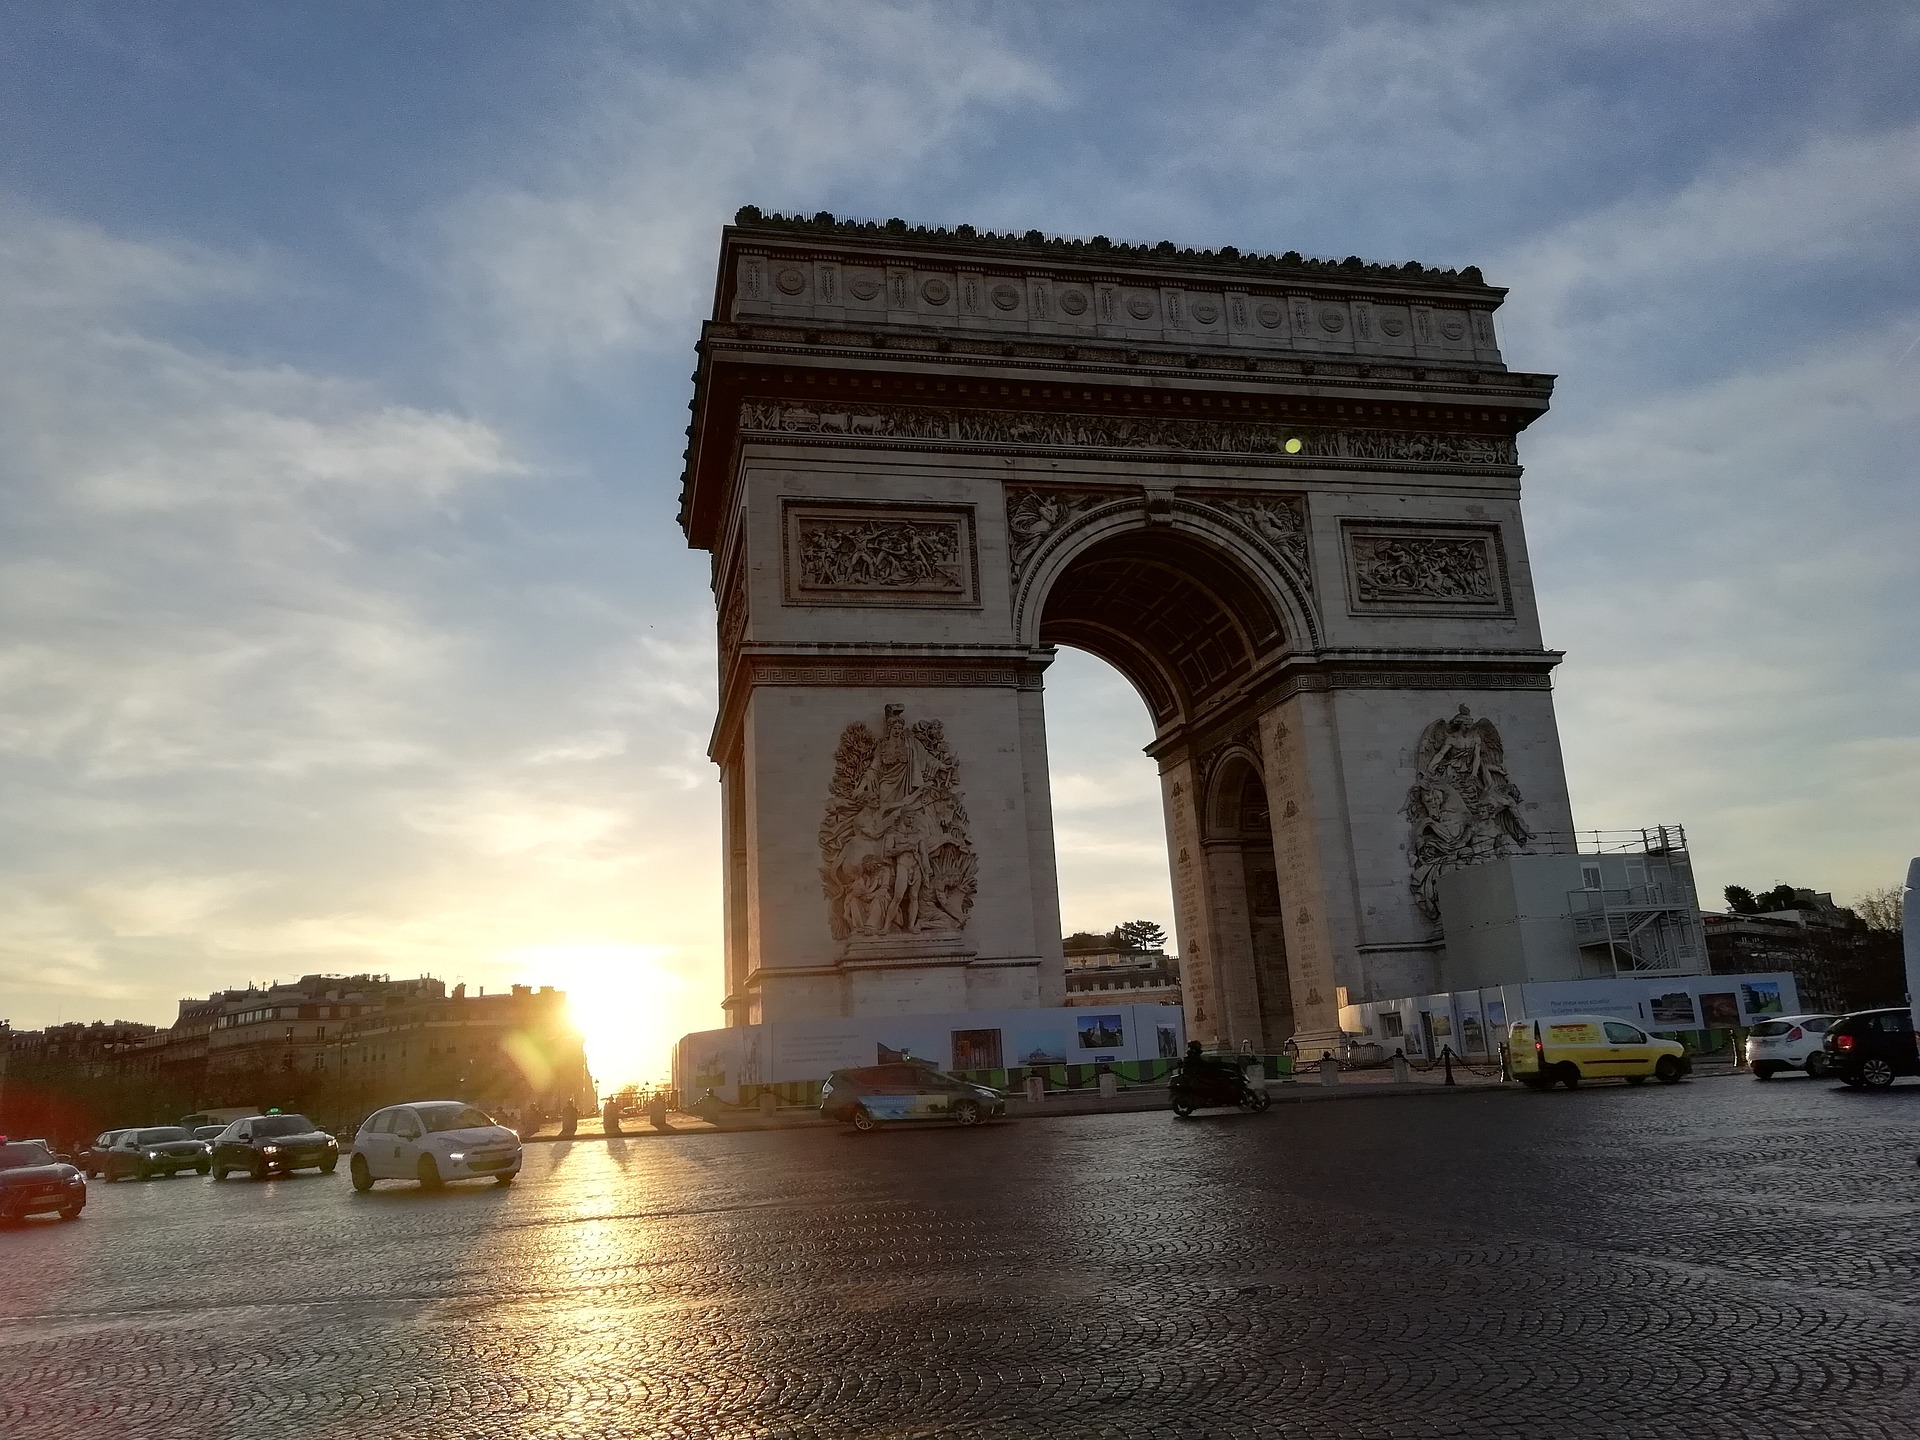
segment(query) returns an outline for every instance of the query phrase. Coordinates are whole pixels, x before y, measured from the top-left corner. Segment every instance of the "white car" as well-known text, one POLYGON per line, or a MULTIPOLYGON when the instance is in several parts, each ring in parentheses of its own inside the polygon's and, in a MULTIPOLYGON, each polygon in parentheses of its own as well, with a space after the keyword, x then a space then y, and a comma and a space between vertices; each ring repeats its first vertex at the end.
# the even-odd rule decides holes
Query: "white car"
POLYGON ((1838 1016, 1827 1014, 1771 1017, 1755 1025, 1746 1043, 1746 1061, 1755 1079, 1764 1081, 1785 1070, 1803 1070, 1810 1078, 1826 1074, 1830 1065, 1824 1049, 1825 1032, 1838 1016))
POLYGON ((491 1178, 501 1185, 510 1184, 522 1167, 522 1150, 519 1137, 477 1108, 461 1101, 416 1101, 379 1110, 365 1120, 355 1135, 350 1170, 355 1190, 368 1191, 378 1179, 416 1179, 423 1188, 433 1188, 454 1180, 491 1178))

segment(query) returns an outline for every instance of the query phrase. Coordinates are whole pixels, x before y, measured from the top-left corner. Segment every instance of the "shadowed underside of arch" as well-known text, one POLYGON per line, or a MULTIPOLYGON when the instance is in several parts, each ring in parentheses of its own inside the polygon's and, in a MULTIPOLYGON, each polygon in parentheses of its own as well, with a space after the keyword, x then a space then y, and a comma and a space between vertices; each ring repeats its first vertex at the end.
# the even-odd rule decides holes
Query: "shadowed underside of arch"
POLYGON ((1147 701, 1157 727, 1195 716, 1251 673, 1260 660, 1286 646, 1285 627, 1268 598, 1235 560, 1200 539, 1163 529, 1132 532, 1101 541, 1075 558, 1050 588, 1041 619, 1041 643, 1072 646, 1100 656, 1125 674, 1147 701))

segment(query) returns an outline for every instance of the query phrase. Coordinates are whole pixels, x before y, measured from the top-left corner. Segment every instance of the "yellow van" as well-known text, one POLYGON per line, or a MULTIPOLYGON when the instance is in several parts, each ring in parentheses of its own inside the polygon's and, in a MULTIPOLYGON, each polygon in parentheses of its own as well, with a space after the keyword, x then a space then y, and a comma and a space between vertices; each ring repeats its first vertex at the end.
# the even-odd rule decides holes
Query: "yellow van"
POLYGON ((1534 1089, 1546 1089, 1559 1082, 1571 1090, 1582 1081, 1618 1077, 1633 1085, 1643 1084, 1649 1076, 1671 1085, 1691 1072, 1691 1063, 1680 1043, 1651 1036, 1632 1023, 1601 1015, 1561 1015, 1513 1022, 1508 1030, 1509 1066, 1514 1078, 1534 1089))

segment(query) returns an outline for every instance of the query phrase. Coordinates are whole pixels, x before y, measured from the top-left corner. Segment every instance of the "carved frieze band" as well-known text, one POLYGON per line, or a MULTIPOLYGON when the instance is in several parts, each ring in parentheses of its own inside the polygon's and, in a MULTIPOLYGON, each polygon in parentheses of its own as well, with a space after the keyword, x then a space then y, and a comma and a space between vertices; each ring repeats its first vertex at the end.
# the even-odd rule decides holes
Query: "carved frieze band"
POLYGON ((1037 448, 1103 449, 1264 457, 1288 461, 1325 460, 1423 466, 1515 466, 1518 452, 1511 437, 1440 432, 1336 428, 1244 421, 873 404, 838 410, 816 409, 797 402, 751 399, 742 402, 739 422, 742 433, 827 436, 849 440, 883 440, 1037 448))
POLYGON ((925 688, 930 687, 974 687, 1040 690, 1044 687, 1041 671, 1006 668, 954 667, 927 667, 765 664, 754 664, 747 678, 752 685, 925 688))
POLYGON ((784 601, 790 605, 876 605, 978 607, 977 554, 971 506, 894 505, 885 503, 817 501, 788 498, 784 502, 784 601))
POLYGON ((1355 613, 1402 614, 1435 613, 1503 616, 1512 613, 1505 561, 1499 526, 1348 521, 1342 524, 1350 608, 1355 613))
POLYGON ((1214 493, 1196 497, 1203 503, 1234 518, 1289 564, 1303 587, 1312 590, 1312 576, 1309 561, 1306 504, 1305 497, 1298 495, 1271 495, 1245 496, 1214 493))

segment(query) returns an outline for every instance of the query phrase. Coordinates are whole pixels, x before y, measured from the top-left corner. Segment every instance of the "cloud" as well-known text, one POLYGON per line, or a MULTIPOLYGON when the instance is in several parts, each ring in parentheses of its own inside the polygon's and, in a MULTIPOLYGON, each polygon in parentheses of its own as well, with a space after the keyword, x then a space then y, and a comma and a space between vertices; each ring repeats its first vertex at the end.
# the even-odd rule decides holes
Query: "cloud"
POLYGON ((817 208, 820 195, 843 186, 862 196, 884 194, 912 167, 933 163, 983 114, 1053 103, 1056 87, 1041 67, 956 7, 931 4, 792 3, 743 10, 705 35, 709 49, 694 66, 658 58, 634 36, 608 46, 584 87, 581 108, 551 147, 536 150, 522 167, 531 177, 485 185, 439 217, 434 259, 466 324, 523 363, 587 363, 635 347, 689 344, 689 326, 709 305, 716 229, 744 202, 817 208))

